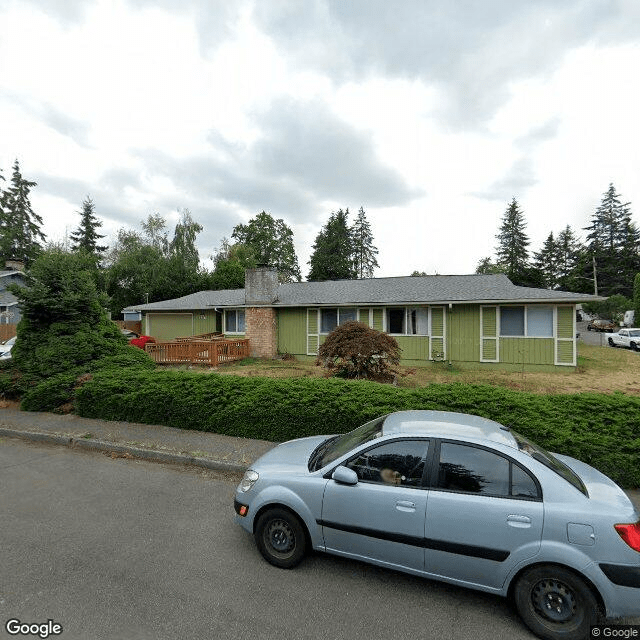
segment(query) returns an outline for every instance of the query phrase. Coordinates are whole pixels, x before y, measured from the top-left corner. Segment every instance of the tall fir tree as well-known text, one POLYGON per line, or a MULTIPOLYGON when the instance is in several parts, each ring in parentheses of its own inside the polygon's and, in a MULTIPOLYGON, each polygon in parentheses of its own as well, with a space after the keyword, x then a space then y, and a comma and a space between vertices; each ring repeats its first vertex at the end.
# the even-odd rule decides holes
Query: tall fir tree
POLYGON ((301 275, 293 240, 293 233, 290 227, 281 219, 274 219, 272 215, 263 211, 245 225, 241 224, 233 228, 232 236, 238 243, 251 247, 256 263, 274 266, 277 270, 280 282, 301 281, 301 275))
POLYGON ((639 249, 640 235, 636 226, 631 220, 630 203, 622 201, 612 182, 592 217, 590 226, 586 227, 587 234, 587 249, 593 262, 594 260, 599 294, 607 296, 618 294, 630 297, 632 293, 634 275, 640 269, 640 258, 639 249))
POLYGON ((530 286, 530 274, 528 246, 531 242, 525 232, 526 224, 523 214, 515 197, 505 211, 497 238, 498 244, 496 251, 498 265, 504 268, 504 272, 515 285, 530 286))
POLYGON ((348 217, 349 211, 340 209, 336 212, 332 212, 328 221, 317 236, 313 248, 313 252, 308 263, 311 267, 308 277, 308 281, 318 281, 348 279, 353 279, 357 277, 354 265, 351 232, 348 225, 348 217))
POLYGON ((79 213, 82 218, 76 230, 70 234, 71 248, 74 251, 84 251, 88 254, 98 257, 108 249, 108 247, 97 244, 105 236, 99 234, 97 230, 102 226, 102 222, 95 216, 95 205, 91 197, 87 196, 82 204, 82 209, 79 213))
POLYGON ((533 264, 534 268, 538 269, 542 275, 545 288, 550 289, 555 289, 558 282, 558 256, 557 245, 552 232, 551 232, 545 241, 540 252, 534 254, 534 259, 533 264))
POLYGON ((360 207, 355 221, 351 229, 352 247, 356 278, 372 278, 374 270, 379 266, 376 256, 379 252, 373 243, 373 235, 363 207, 360 207))
POLYGON ((556 252, 556 256, 555 260, 557 271, 557 289, 566 291, 585 292, 591 292, 594 288, 589 282, 590 279, 583 276, 581 272, 581 263, 584 259, 584 248, 579 239, 571 227, 568 224, 562 231, 558 233, 555 244, 556 252))
POLYGON ((7 260, 16 260, 21 262, 28 268, 37 257, 42 249, 41 241, 45 241, 45 236, 41 230, 43 222, 41 216, 33 211, 29 198, 31 190, 38 183, 24 179, 21 173, 17 158, 13 167, 12 177, 8 187, 0 196, 0 264, 4 265, 7 260))

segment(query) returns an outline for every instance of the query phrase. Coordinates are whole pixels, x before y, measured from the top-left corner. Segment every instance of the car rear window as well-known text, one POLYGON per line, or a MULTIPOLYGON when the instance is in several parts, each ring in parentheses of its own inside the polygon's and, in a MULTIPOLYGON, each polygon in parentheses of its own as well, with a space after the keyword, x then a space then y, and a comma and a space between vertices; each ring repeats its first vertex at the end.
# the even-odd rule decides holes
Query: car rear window
POLYGON ((564 463, 550 453, 521 435, 511 429, 510 432, 516 440, 519 450, 529 455, 534 459, 540 462, 563 478, 586 496, 588 497, 588 492, 585 485, 577 474, 564 463))

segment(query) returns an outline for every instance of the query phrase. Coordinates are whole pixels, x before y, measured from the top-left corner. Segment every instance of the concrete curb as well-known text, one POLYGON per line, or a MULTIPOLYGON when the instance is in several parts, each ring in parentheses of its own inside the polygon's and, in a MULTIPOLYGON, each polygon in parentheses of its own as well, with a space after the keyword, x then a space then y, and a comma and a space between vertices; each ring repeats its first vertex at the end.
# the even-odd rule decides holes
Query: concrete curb
POLYGON ((36 442, 60 445, 73 448, 115 453, 123 455, 128 455, 135 458, 165 463, 196 466, 211 470, 243 473, 246 469, 247 465, 219 461, 201 457, 190 456, 186 454, 178 454, 107 442, 101 440, 71 437, 62 435, 28 431, 24 431, 0 427, 0 436, 23 439, 36 442))

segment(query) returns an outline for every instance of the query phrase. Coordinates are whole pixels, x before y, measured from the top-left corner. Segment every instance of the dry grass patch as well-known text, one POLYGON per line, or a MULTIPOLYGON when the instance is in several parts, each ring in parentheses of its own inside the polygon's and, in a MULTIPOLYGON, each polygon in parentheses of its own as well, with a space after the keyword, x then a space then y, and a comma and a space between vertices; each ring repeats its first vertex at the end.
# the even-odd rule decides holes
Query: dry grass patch
MULTIPOLYGON (((622 392, 626 394, 640 396, 640 355, 629 350, 587 345, 579 343, 579 362, 576 370, 560 370, 552 372, 503 371, 493 368, 474 370, 440 363, 426 367, 399 367, 400 374, 396 385, 403 388, 418 388, 434 383, 445 383, 484 384, 516 390, 542 394, 561 393, 599 392, 604 393, 622 392)), ((251 377, 288 378, 326 377, 327 371, 311 361, 254 359, 250 358, 242 361, 228 363, 215 369, 216 373, 251 377)))

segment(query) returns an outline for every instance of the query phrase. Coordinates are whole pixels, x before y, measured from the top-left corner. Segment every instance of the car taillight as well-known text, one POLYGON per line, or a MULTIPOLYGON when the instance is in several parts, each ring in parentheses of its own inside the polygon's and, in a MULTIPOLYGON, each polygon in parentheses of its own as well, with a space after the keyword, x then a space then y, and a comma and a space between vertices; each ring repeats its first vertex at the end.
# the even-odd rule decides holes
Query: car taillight
POLYGON ((614 527, 623 540, 633 549, 640 552, 640 521, 633 524, 616 524, 614 527))

